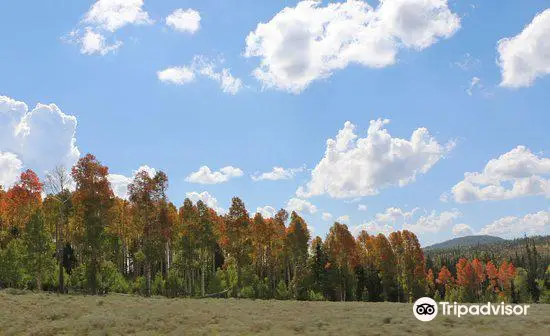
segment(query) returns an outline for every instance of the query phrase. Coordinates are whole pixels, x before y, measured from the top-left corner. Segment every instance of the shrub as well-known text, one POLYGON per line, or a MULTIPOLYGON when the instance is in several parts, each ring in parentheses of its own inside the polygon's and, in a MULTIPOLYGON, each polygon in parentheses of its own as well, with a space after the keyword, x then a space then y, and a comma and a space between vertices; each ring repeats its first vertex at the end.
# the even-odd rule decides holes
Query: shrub
POLYGON ((157 273, 155 277, 151 286, 151 291, 153 295, 164 295, 165 291, 165 281, 163 278, 161 273, 157 273))
POLYGON ((74 291, 81 292, 87 290, 87 281, 88 283, 86 272, 86 264, 82 264, 77 267, 72 269, 72 271, 68 279, 67 283, 67 287, 74 291))
POLYGON ((309 290, 308 293, 308 300, 313 301, 325 301, 325 298, 323 294, 318 292, 316 292, 313 290, 309 290))
POLYGON ((103 263, 101 267, 100 278, 100 290, 103 292, 129 293, 130 287, 128 283, 122 274, 118 270, 114 263, 109 261, 103 263))
POLYGON ((140 276, 136 278, 133 284, 132 291, 133 293, 142 295, 146 295, 147 293, 146 281, 145 277, 141 276, 140 276))
POLYGON ((253 286, 249 286, 251 285, 243 287, 240 291, 239 296, 242 298, 254 299, 256 298, 256 294, 254 289, 253 286))
POLYGON ((276 291, 276 298, 280 300, 285 300, 289 299, 290 295, 290 294, 284 281, 282 280, 277 284, 276 291))
POLYGON ((177 273, 174 269, 170 269, 167 278, 165 282, 165 295, 169 297, 176 297, 182 295, 184 291, 184 287, 183 280, 177 273))
POLYGON ((0 250, 0 288, 3 287, 24 288, 26 275, 24 270, 25 270, 23 263, 24 249, 24 245, 20 239, 12 239, 4 250, 0 250))

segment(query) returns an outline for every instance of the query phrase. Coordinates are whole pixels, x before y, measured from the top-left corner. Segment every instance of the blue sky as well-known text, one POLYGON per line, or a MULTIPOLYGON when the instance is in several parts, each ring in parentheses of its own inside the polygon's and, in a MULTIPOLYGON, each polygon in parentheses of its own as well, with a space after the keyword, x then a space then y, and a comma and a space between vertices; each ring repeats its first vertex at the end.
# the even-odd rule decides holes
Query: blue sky
POLYGON ((508 237, 550 232, 550 150, 548 100, 550 85, 550 12, 546 1, 490 1, 396 0, 362 2, 230 1, 159 1, 123 0, 30 2, 21 0, 0 4, 0 97, 0 132, 13 133, 19 124, 26 123, 28 131, 0 139, 0 184, 10 185, 21 168, 31 168, 43 175, 54 158, 67 165, 90 151, 115 174, 112 181, 122 191, 135 170, 144 165, 167 172, 170 180, 169 197, 178 207, 186 196, 207 198, 211 205, 227 210, 232 196, 241 196, 251 213, 264 206, 297 208, 307 220, 314 235, 324 236, 337 217, 348 216, 342 219, 354 232, 366 227, 370 233, 405 228, 415 231, 425 245, 463 234, 481 232, 508 237), (329 138, 335 139, 347 120, 356 127, 352 133, 372 148, 360 149, 352 142, 338 154, 338 160, 322 164, 329 138), (382 144, 366 137, 371 120, 391 120, 371 133, 392 135, 382 144), (287 179, 254 181, 251 177, 271 171, 273 167, 284 167, 287 179), (429 133, 419 144, 433 143, 425 149, 412 146, 411 134, 424 127, 429 133), (212 171, 233 167, 229 173, 190 176, 204 165, 212 171), (466 172, 479 172, 478 176, 466 179, 466 172), (323 213, 332 214, 332 220, 323 220, 323 213), (166 24, 171 13, 175 23, 166 24), (300 186, 307 192, 296 194, 300 186))

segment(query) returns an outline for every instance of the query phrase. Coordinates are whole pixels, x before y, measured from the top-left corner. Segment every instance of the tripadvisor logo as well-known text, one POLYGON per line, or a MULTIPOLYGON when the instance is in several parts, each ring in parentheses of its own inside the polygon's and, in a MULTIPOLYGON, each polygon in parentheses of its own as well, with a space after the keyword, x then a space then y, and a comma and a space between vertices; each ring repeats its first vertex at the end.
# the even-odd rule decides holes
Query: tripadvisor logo
POLYGON ((413 308, 413 313, 416 318, 421 321, 425 322, 433 320, 437 316, 438 312, 438 307, 436 302, 432 298, 426 297, 422 297, 415 302, 413 308))
MULTIPOLYGON (((505 316, 520 315, 527 315, 527 311, 530 306, 528 305, 513 305, 502 302, 499 304, 494 304, 490 302, 482 305, 478 304, 459 304, 456 302, 451 303, 447 302, 439 302, 442 314, 448 316, 453 315, 459 317, 466 315, 471 315, 475 316, 484 315, 505 316)), ((413 306, 413 315, 419 320, 425 322, 433 320, 438 314, 438 303, 432 299, 424 296, 416 301, 413 306)))

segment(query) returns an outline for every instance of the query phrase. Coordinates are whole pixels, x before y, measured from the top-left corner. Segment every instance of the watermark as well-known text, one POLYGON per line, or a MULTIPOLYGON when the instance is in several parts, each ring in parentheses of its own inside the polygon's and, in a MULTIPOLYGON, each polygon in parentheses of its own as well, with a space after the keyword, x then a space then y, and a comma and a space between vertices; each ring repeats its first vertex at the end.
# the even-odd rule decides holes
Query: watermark
POLYGON ((531 305, 506 304, 502 302, 499 304, 489 302, 486 304, 459 304, 456 302, 439 302, 439 304, 432 299, 427 297, 419 298, 414 304, 413 309, 414 316, 419 320, 425 322, 433 320, 438 314, 438 312, 445 316, 455 316, 459 318, 466 315, 477 316, 514 316, 527 315, 528 309, 531 305))
POLYGON ((436 301, 431 298, 427 297, 422 297, 417 300, 414 304, 413 308, 413 312, 416 318, 421 321, 425 322, 433 320, 437 316, 438 312, 438 306, 436 301))

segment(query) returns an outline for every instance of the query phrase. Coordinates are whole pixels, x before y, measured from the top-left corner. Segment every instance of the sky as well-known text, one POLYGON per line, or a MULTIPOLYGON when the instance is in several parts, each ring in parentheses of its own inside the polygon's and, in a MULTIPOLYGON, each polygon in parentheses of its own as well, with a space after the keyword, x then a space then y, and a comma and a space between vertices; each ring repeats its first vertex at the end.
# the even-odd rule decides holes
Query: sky
POLYGON ((322 1, 189 1, 161 0, 35 1, 19 0, 0 3, 0 184, 9 189, 23 169, 33 169, 42 177, 57 165, 71 166, 86 153, 92 153, 109 168, 111 185, 118 196, 126 197, 126 188, 136 170, 163 171, 169 176, 169 199, 179 207, 186 197, 203 201, 223 214, 228 209, 233 195, 242 198, 251 214, 257 211, 269 217, 279 208, 297 211, 305 218, 312 235, 324 237, 335 220, 346 224, 355 235, 362 230, 374 234, 406 229, 415 232, 423 245, 469 234, 487 234, 509 238, 550 233, 550 149, 548 95, 550 88, 550 3, 546 1, 448 1, 444 0, 322 1))

